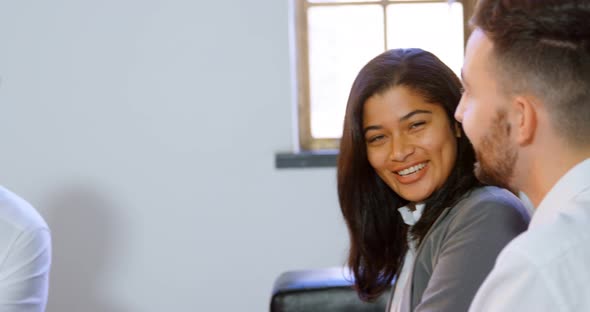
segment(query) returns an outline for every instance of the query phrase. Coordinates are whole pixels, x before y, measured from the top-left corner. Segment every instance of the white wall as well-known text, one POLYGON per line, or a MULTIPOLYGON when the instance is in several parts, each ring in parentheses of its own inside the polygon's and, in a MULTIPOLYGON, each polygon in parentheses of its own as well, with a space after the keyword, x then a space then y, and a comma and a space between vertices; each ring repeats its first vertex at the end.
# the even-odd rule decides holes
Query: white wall
POLYGON ((285 0, 224 1, 152 0, 50 1, 32 0, 0 0, 0 183, 20 194, 36 206, 53 229, 54 258, 48 312, 159 311, 267 311, 273 280, 284 270, 336 266, 345 262, 347 236, 337 203, 334 169, 279 170, 274 168, 274 152, 291 150, 293 142, 289 46, 289 3, 285 0))

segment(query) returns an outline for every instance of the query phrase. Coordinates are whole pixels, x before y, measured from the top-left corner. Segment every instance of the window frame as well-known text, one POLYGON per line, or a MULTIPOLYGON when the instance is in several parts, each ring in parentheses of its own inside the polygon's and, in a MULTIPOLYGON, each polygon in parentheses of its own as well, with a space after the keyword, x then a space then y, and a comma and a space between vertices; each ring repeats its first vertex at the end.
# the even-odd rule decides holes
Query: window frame
MULTIPOLYGON (((455 1, 451 0, 368 0, 364 2, 356 2, 352 1, 340 2, 322 2, 319 0, 315 3, 305 0, 293 0, 295 7, 294 13, 295 21, 295 60, 296 82, 297 122, 297 134, 299 151, 309 152, 320 151, 333 151, 338 149, 340 140, 339 138, 313 138, 311 130, 311 111, 310 88, 309 53, 308 36, 308 26, 307 11, 310 7, 321 6, 362 5, 372 5, 379 4, 385 9, 387 5, 399 3, 441 3, 455 1)), ((471 28, 468 22, 474 7, 474 1, 468 0, 455 0, 463 5, 464 37, 464 48, 471 31, 471 28)), ((384 22, 385 30, 387 23, 387 17, 385 17, 384 22)), ((387 37, 387 32, 385 32, 384 41, 387 37)))

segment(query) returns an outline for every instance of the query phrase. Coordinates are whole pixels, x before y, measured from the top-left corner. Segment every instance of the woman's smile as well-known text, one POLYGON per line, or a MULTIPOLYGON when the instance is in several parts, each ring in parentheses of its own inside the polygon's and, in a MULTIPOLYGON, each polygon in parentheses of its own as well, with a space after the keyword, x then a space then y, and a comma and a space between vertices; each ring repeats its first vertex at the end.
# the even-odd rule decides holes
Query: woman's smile
POLYGON ((425 176, 428 170, 428 162, 424 162, 419 164, 397 172, 394 172, 394 177, 402 184, 409 184, 417 182, 425 176))

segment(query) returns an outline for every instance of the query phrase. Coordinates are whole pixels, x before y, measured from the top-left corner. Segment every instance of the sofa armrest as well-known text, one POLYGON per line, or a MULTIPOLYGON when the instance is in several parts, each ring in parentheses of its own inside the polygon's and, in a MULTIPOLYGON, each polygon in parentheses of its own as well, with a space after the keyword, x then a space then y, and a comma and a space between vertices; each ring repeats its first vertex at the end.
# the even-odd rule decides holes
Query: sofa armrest
POLYGON ((384 312, 390 292, 388 291, 378 298, 375 302, 367 303, 360 300, 352 287, 353 283, 353 279, 343 267, 307 270, 290 271, 282 273, 275 281, 272 293, 270 312, 311 312, 315 311, 322 312, 384 312))

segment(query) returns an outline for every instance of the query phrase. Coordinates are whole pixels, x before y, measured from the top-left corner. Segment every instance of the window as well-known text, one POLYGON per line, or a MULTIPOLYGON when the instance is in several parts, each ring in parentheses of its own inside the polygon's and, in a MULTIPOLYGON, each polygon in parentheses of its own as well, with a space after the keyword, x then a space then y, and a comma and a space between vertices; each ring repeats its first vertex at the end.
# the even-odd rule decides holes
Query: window
POLYGON ((462 65, 466 32, 465 21, 466 11, 471 11, 469 4, 456 1, 381 0, 295 0, 297 93, 299 124, 299 142, 302 150, 312 150, 337 149, 341 133, 346 103, 352 83, 358 72, 369 60, 388 49, 418 47, 432 52, 458 74, 462 65))

